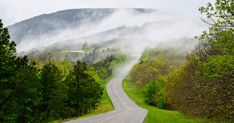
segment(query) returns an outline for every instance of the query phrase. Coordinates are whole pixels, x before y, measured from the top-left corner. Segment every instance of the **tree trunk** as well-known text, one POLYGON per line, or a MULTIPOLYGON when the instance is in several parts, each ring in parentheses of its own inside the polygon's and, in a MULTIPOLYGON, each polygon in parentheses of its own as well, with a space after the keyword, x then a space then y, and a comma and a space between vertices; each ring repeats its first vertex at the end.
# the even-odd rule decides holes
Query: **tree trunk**
POLYGON ((24 122, 25 118, 24 120, 24 114, 21 110, 20 113, 18 115, 18 123, 24 123, 25 121, 24 122))

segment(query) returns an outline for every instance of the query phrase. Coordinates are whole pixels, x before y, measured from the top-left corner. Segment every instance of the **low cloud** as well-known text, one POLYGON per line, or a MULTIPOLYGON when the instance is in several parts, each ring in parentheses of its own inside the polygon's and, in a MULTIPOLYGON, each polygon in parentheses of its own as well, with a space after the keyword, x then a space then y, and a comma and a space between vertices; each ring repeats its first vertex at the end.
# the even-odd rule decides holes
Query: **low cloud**
POLYGON ((192 19, 181 16, 176 16, 164 13, 157 12, 149 13, 145 14, 139 13, 130 9, 118 9, 110 16, 97 23, 84 23, 78 27, 64 29, 38 36, 29 36, 25 38, 22 42, 17 45, 18 52, 27 51, 34 48, 43 48, 52 45, 56 43, 61 43, 72 44, 87 41, 90 43, 94 43, 104 41, 115 39, 118 39, 120 43, 117 45, 122 45, 114 47, 120 47, 124 52, 133 54, 134 55, 140 55, 145 48, 146 47, 159 45, 162 43, 174 44, 173 40, 186 37, 192 38, 195 36, 200 34, 206 27, 200 20, 192 19))

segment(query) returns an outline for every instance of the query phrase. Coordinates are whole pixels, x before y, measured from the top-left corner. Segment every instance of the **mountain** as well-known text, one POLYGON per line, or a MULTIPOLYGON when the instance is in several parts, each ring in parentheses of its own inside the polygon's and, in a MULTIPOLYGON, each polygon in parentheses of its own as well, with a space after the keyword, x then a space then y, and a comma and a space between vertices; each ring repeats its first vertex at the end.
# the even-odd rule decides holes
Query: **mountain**
MULTIPOLYGON (((48 33, 53 32, 60 29, 64 29, 78 27, 85 23, 96 23, 109 16, 115 11, 118 9, 72 9, 70 10, 64 10, 49 14, 45 14, 34 17, 15 24, 9 26, 8 28, 12 37, 13 40, 18 43, 22 41, 25 38, 32 36, 38 35, 42 35, 48 33)), ((153 11, 155 10, 149 9, 129 9, 127 10, 132 10, 136 12, 143 13, 148 13, 153 11)))
POLYGON ((200 33, 204 29, 204 25, 197 20, 192 19, 160 12, 156 10, 152 9, 139 9, 135 8, 121 9, 110 9, 77 9, 65 10, 56 12, 49 14, 45 14, 34 17, 12 25, 8 27, 11 37, 17 44, 17 51, 21 52, 24 51, 29 51, 32 49, 39 49, 49 47, 54 45, 58 46, 62 46, 64 45, 74 47, 73 45, 78 43, 79 44, 86 42, 95 44, 95 43, 107 41, 112 40, 118 40, 123 43, 128 43, 125 45, 131 46, 134 50, 141 49, 140 51, 147 46, 160 44, 163 41, 170 41, 171 44, 173 39, 179 39, 185 37, 191 38, 200 33))
POLYGON ((45 14, 34 17, 23 21, 12 25, 8 27, 9 30, 13 40, 14 40, 18 43, 28 36, 41 35, 47 33, 52 32, 59 29, 69 28, 75 26, 79 27, 78 26, 85 22, 94 22, 100 20, 105 17, 111 14, 114 10, 112 9, 72 9, 74 10, 69 10, 61 11, 49 14, 45 14))

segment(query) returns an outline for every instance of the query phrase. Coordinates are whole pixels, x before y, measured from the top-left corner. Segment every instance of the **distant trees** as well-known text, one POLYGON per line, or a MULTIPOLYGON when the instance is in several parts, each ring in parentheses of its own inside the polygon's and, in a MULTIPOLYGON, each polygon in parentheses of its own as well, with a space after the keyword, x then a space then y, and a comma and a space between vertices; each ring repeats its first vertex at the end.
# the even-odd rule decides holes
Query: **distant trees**
POLYGON ((27 57, 17 57, 15 48, 16 44, 14 42, 10 41, 10 37, 7 28, 4 28, 0 19, 0 122, 8 122, 12 123, 17 122, 19 123, 44 122, 54 121, 53 120, 66 118, 74 116, 79 116, 85 114, 89 112, 96 107, 100 100, 103 90, 97 76, 96 71, 84 63, 79 61, 75 64, 74 69, 69 72, 70 67, 72 67, 70 63, 50 60, 55 64, 47 63, 42 67, 34 62, 29 63, 27 57), (56 64, 57 66, 53 65, 56 64))
POLYGON ((93 64, 92 63, 93 68, 96 68, 94 69, 98 72, 97 73, 102 80, 106 79, 112 75, 113 75, 113 70, 115 66, 121 63, 122 63, 127 60, 127 57, 125 55, 121 54, 114 54, 116 55, 111 55, 106 58, 105 59, 100 61, 93 64))
POLYGON ((137 86, 144 89, 143 90, 142 94, 143 92, 145 102, 151 105, 156 106, 159 108, 163 108, 163 109, 167 108, 166 96, 165 91, 165 85, 167 81, 167 77, 166 77, 169 73, 171 71, 178 67, 179 67, 183 60, 183 55, 180 53, 173 50, 169 50, 153 48, 149 48, 144 51, 141 57, 141 62, 133 67, 129 74, 130 76, 131 81, 137 86))
POLYGON ((87 42, 84 42, 83 46, 82 44, 82 50, 86 52, 88 52, 92 49, 91 48, 87 42))
POLYGON ((233 110, 234 110, 234 70, 234 14, 234 4, 233 0, 216 0, 215 6, 209 3, 207 7, 203 7, 199 10, 208 17, 207 18, 206 22, 210 24, 209 32, 205 32, 199 37, 200 43, 198 47, 190 54, 187 57, 186 63, 183 67, 176 71, 169 77, 167 90, 168 94, 168 101, 174 109, 178 109, 183 112, 191 115, 217 119, 222 120, 233 120, 234 116, 233 110))

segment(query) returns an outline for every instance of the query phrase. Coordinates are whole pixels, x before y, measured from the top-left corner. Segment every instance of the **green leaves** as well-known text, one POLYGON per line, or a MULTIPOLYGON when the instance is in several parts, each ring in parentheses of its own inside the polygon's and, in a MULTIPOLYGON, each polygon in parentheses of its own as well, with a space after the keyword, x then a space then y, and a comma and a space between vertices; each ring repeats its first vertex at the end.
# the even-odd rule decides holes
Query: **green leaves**
POLYGON ((68 96, 67 106, 76 111, 74 113, 78 115, 82 115, 87 113, 91 111, 91 109, 95 108, 99 102, 102 94, 103 94, 103 89, 100 84, 100 83, 96 81, 98 79, 93 77, 94 71, 91 71, 91 67, 90 69, 85 63, 78 61, 74 67, 73 71, 71 71, 69 76, 67 80, 66 81, 69 87, 69 91, 68 96))
POLYGON ((228 72, 232 70, 234 70, 234 60, 233 56, 219 56, 221 55, 218 56, 209 58, 206 62, 201 63, 201 66, 202 70, 201 68, 202 73, 200 73, 211 79, 214 79, 218 77, 222 77, 223 73, 228 72))
POLYGON ((72 64, 70 61, 66 61, 62 62, 58 60, 50 60, 51 63, 45 64, 42 69, 37 69, 33 62, 31 65, 28 61, 27 57, 17 57, 16 54, 15 43, 10 41, 10 37, 7 29, 3 27, 3 25, 0 20, 0 122, 18 122, 22 123, 35 122, 47 122, 52 121, 56 119, 69 118, 75 116, 79 116, 85 114, 89 112, 96 107, 100 99, 103 92, 103 88, 101 87, 99 78, 96 72, 92 67, 88 67, 85 63, 78 61, 71 72, 72 64), (53 65, 56 64, 57 66, 53 65))
POLYGON ((234 28, 234 1, 232 0, 216 0, 215 6, 210 3, 205 7, 201 7, 199 10, 201 13, 206 15, 207 20, 202 19, 210 25, 209 32, 209 34, 207 35, 203 35, 199 38, 206 40, 208 38, 212 38, 212 35, 214 35, 214 33, 221 31, 232 30, 233 32, 234 28))
POLYGON ((159 92, 161 87, 160 87, 159 83, 158 83, 154 81, 150 81, 152 82, 148 82, 146 86, 145 84, 145 88, 143 93, 145 98, 145 102, 148 104, 156 106, 157 102, 156 104, 156 100, 155 95, 159 92))
POLYGON ((64 106, 65 101, 67 97, 67 89, 62 86, 65 86, 62 82, 63 77, 59 69, 54 65, 50 63, 45 65, 44 64, 43 70, 42 68, 40 82, 41 88, 40 90, 42 95, 41 100, 42 98, 40 105, 40 112, 44 112, 40 114, 41 119, 42 119, 46 121, 50 121, 56 119, 62 118, 61 114, 60 116, 59 114, 63 112, 64 106))
POLYGON ((175 72, 169 77, 168 81, 169 85, 168 85, 166 90, 169 104, 173 107, 185 113, 190 115, 216 119, 222 121, 228 120, 232 120, 234 116, 233 113, 234 108, 233 103, 233 92, 234 88, 233 84, 234 76, 234 55, 233 51, 234 47, 234 0, 216 0, 215 6, 209 3, 206 7, 200 8, 201 13, 205 14, 210 22, 212 22, 208 32, 204 32, 200 37, 200 43, 192 53, 187 56, 187 62, 183 67, 179 69, 179 72, 175 72))

